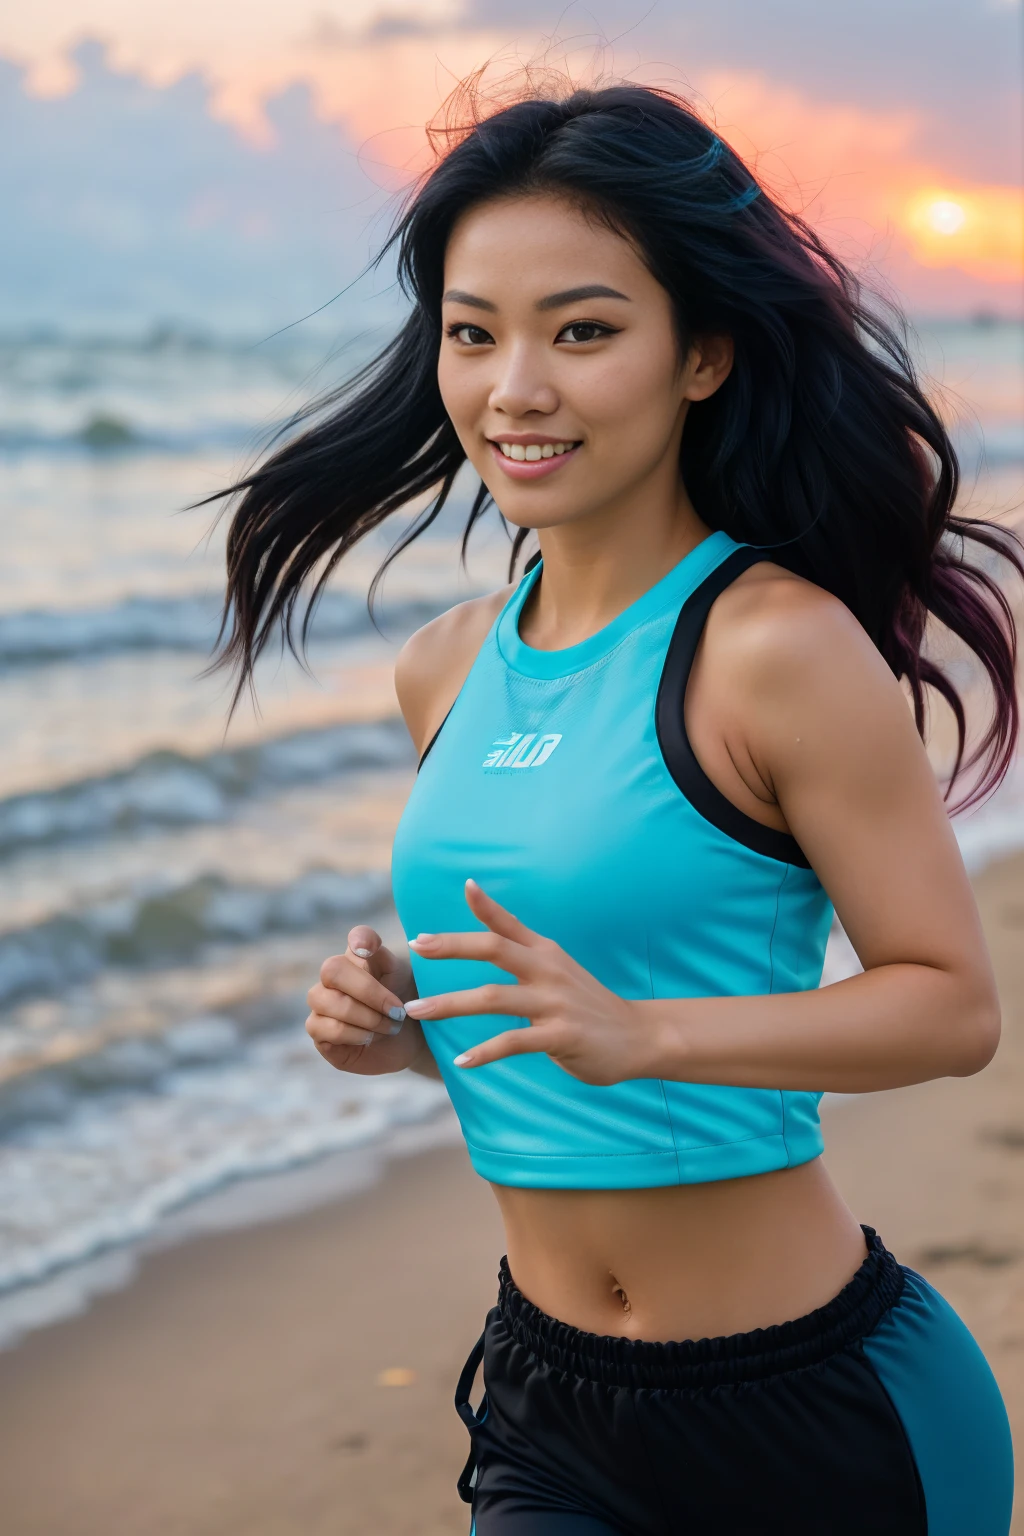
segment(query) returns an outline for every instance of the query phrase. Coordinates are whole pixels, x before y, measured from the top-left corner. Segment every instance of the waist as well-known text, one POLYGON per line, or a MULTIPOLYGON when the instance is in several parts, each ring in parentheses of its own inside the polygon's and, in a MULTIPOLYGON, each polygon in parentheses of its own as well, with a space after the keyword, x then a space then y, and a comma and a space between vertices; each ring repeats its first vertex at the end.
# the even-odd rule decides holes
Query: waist
POLYGON ((587 1333, 655 1341, 713 1337, 773 1326, 821 1307, 845 1286, 864 1260, 864 1234, 817 1158, 796 1168, 709 1183, 637 1189, 538 1189, 493 1185, 505 1224, 509 1266, 523 1295, 543 1312, 587 1333))
POLYGON ((717 1336, 663 1340, 601 1336, 571 1325, 547 1313, 525 1297, 506 1257, 500 1265, 498 1302, 495 1312, 507 1334, 537 1359, 557 1370, 615 1387, 665 1389, 696 1389, 759 1379, 816 1365, 870 1332, 899 1299, 904 1287, 904 1272, 871 1227, 858 1228, 861 1259, 840 1290, 806 1314, 770 1327, 717 1336))

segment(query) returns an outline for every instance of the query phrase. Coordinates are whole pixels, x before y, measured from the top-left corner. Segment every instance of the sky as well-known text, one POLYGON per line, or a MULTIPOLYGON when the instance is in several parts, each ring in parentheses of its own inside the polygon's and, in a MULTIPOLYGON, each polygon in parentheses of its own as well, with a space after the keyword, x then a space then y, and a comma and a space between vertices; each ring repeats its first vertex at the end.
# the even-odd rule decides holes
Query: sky
MULTIPOLYGON (((503 0, 100 0, 35 0, 0 16, 0 194, 8 225, 0 247, 0 325, 202 323, 238 330, 282 324, 325 302, 357 276, 394 215, 395 195, 427 161, 424 127, 459 80, 487 63, 493 91, 524 65, 568 71, 577 81, 623 76, 688 94, 781 197, 806 213, 855 266, 893 287, 914 314, 1021 313, 1024 251, 1021 0, 675 0, 592 0, 586 5, 503 0)), ((362 320, 387 303, 383 278, 358 284, 333 310, 362 320)))

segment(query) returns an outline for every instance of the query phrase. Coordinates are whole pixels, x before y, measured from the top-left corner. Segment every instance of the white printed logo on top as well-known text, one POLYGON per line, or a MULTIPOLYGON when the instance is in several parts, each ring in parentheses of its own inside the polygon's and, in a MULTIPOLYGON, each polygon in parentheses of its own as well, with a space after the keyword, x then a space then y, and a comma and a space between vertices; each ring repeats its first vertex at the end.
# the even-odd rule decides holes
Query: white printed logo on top
POLYGON ((508 738, 496 740, 482 765, 484 769, 537 767, 546 762, 562 739, 561 733, 549 733, 540 735, 533 733, 526 734, 513 732, 508 738))

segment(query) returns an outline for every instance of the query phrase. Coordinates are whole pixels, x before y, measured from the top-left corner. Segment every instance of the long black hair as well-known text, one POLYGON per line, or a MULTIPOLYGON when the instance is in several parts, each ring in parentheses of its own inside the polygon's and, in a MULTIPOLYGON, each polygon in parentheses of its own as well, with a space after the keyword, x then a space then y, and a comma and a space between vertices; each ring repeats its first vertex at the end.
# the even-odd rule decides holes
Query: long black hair
MULTIPOLYGON (((772 548, 774 560, 836 595, 854 613, 897 677, 907 679, 922 734, 928 686, 943 696, 956 718, 959 743, 954 773, 978 764, 968 803, 995 787, 1009 766, 1019 731, 1011 607, 990 566, 1001 555, 1024 575, 1019 543, 1004 528, 954 514, 960 472, 951 439, 917 379, 901 316, 894 306, 869 293, 808 225, 773 199, 741 160, 685 101, 665 91, 620 85, 572 92, 563 99, 524 99, 450 130, 445 152, 413 193, 389 241, 412 312, 375 361, 299 418, 302 429, 221 496, 238 497, 227 541, 227 590, 218 663, 237 667, 239 690, 251 681, 254 662, 278 628, 294 650, 296 608, 304 590, 309 596, 298 642, 304 645, 314 605, 337 562, 370 530, 426 492, 433 495, 377 573, 437 517, 466 458, 442 403, 436 375, 445 251, 454 223, 468 208, 494 198, 551 190, 574 200, 630 240, 673 300, 680 339, 726 333, 735 343, 735 366, 715 395, 690 407, 681 444, 681 475, 701 520, 743 542, 772 548), (992 687, 995 708, 967 761, 965 706, 954 682, 923 648, 928 615, 953 631, 979 661, 992 687), (982 547, 982 565, 964 558, 969 543, 982 547)), ((471 507, 462 546, 490 500, 482 486, 471 507)), ((520 528, 512 541, 510 580, 528 530, 520 528)))

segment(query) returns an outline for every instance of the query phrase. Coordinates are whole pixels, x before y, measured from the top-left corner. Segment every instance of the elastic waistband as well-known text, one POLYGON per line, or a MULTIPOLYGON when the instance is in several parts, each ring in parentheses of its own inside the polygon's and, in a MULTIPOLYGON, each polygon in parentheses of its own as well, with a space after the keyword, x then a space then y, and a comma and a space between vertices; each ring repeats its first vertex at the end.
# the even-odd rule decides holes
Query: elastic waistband
POLYGON ((863 1227, 869 1253, 852 1279, 828 1304, 796 1320, 742 1334, 665 1343, 599 1335, 578 1330, 543 1313, 520 1293, 513 1281, 505 1257, 500 1264, 498 1309, 502 1322, 516 1342, 552 1368, 610 1386, 630 1388, 700 1389, 722 1384, 758 1380, 821 1363, 871 1332, 902 1294, 905 1273, 871 1227, 863 1227))

